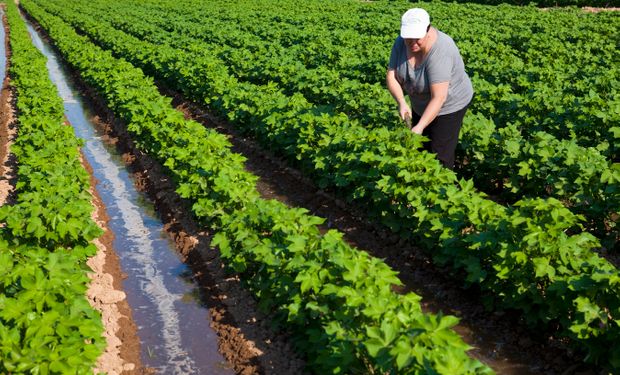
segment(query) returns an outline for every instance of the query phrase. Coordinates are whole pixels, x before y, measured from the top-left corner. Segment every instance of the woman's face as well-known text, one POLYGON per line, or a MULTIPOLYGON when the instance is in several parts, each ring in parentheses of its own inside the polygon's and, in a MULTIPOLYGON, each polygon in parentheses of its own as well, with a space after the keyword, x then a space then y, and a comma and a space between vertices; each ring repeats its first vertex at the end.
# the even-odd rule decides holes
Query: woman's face
POLYGON ((405 38, 404 40, 408 50, 411 52, 415 53, 419 52, 424 48, 425 48, 427 40, 428 40, 429 32, 427 32, 425 36, 421 38, 405 38))

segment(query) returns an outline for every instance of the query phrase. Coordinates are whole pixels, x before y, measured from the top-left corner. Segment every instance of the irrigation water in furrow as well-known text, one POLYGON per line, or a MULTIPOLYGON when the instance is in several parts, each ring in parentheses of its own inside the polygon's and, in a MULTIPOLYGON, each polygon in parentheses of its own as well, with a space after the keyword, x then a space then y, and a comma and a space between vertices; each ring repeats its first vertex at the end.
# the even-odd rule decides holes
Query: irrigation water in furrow
POLYGON ((127 277, 122 284, 132 310, 141 344, 143 366, 155 368, 160 374, 233 374, 225 365, 225 360, 217 350, 217 337, 209 325, 208 310, 201 306, 197 285, 191 279, 192 274, 188 267, 180 261, 172 243, 163 231, 163 225, 156 215, 152 205, 143 194, 136 191, 130 175, 115 150, 103 143, 90 119, 90 112, 59 62, 55 52, 37 33, 29 23, 29 30, 36 46, 47 58, 50 75, 64 101, 65 115, 73 126, 77 135, 85 141, 83 152, 94 171, 94 176, 99 182, 96 188, 104 203, 110 219, 108 224, 114 235, 114 248, 119 256, 122 268, 127 277))

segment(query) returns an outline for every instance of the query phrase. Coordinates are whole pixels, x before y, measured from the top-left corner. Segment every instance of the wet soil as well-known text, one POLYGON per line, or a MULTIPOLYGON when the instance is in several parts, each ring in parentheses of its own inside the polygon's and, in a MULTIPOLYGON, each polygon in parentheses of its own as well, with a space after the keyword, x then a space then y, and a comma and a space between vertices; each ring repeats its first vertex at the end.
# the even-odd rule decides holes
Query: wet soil
MULTIPOLYGON (((15 104, 15 90, 10 84, 10 79, 8 74, 10 61, 9 30, 5 15, 3 14, 1 22, 5 32, 5 39, 1 42, 4 44, 6 57, 5 77, 0 88, 0 204, 11 204, 14 200, 13 192, 16 181, 16 160, 13 154, 10 153, 10 147, 14 140, 17 134, 17 126, 14 112, 15 104)), ((5 5, 0 5, 3 9, 5 5)))

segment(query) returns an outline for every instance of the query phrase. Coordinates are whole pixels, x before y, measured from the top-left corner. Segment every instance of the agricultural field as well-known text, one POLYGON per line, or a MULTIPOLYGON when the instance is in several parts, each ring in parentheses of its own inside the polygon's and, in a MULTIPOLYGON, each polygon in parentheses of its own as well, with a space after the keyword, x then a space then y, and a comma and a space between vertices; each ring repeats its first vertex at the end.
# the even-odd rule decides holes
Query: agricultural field
MULTIPOLYGON (((324 1, 219 1, 21 0, 19 6, 6 2, 7 76, 2 90, 14 94, 2 112, 15 111, 14 124, 3 114, 3 127, 18 129, 7 153, 16 176, 3 175, 12 186, 7 203, 0 207, 0 269, 0 373, 82 373, 101 366, 109 318, 85 298, 96 240, 110 230, 92 221, 94 178, 78 152, 85 142, 73 133, 61 92, 46 77, 51 70, 35 47, 25 23, 38 30, 73 75, 96 115, 115 130, 105 136, 127 146, 123 160, 137 159, 160 216, 198 284, 213 323, 204 332, 214 330, 228 373, 441 374, 620 373, 620 143, 620 14, 617 10, 585 11, 581 9, 437 2, 415 4, 429 10, 433 25, 455 39, 476 93, 461 130, 455 171, 445 169, 400 120, 384 81, 389 54, 408 2, 324 1), (238 281, 240 297, 209 297, 207 293, 228 294, 231 276, 238 281), (256 321, 266 329, 249 334, 242 321, 256 321), (238 323, 223 328, 221 314, 238 323), (232 344, 228 331, 241 332, 232 344), (244 316, 235 305, 249 305, 244 316), (283 366, 277 357, 290 357, 283 366)), ((162 304, 158 305, 168 322, 162 335, 169 352, 192 353, 173 332, 188 322, 162 304)), ((173 369, 158 372, 204 373, 205 368, 177 354, 173 369)), ((121 369, 148 369, 150 360, 143 349, 142 359, 121 369)), ((156 299, 175 298, 159 289, 156 299)), ((111 217, 116 206, 103 202, 111 217)))

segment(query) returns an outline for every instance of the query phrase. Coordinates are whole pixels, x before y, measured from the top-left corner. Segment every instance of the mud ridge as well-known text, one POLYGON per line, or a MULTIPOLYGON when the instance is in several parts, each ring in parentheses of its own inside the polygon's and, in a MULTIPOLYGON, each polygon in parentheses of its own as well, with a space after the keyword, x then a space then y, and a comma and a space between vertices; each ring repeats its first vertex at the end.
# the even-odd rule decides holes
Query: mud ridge
MULTIPOLYGON (((6 74, 0 90, 0 205, 5 204, 13 204, 15 201, 15 191, 17 162, 14 154, 10 153, 10 148, 14 141, 17 135, 17 123, 15 115, 16 101, 15 88, 10 85, 10 80, 9 73, 11 52, 10 51, 8 22, 4 13, 1 22, 5 32, 5 40, 3 41, 5 48, 6 64, 5 68, 6 74)), ((2 3, 0 6, 4 10, 4 6, 2 3)))
POLYGON ((238 277, 227 272, 217 252, 210 247, 210 233, 199 226, 191 214, 191 205, 176 194, 174 185, 160 164, 135 148, 130 136, 126 131, 125 126, 107 107, 101 96, 81 80, 79 72, 72 68, 63 58, 45 31, 22 9, 27 18, 53 48, 64 65, 70 68, 72 79, 81 93, 88 101, 96 115, 91 119, 103 136, 103 141, 114 146, 123 156, 123 160, 135 179, 137 189, 145 192, 153 202, 167 233, 175 243, 177 251, 183 255, 184 261, 192 269, 193 277, 200 287, 202 303, 208 308, 211 319, 211 326, 217 334, 219 350, 227 361, 229 366, 238 374, 302 374, 305 363, 294 351, 286 332, 274 332, 271 328, 271 316, 259 313, 255 299, 243 288, 238 277))

